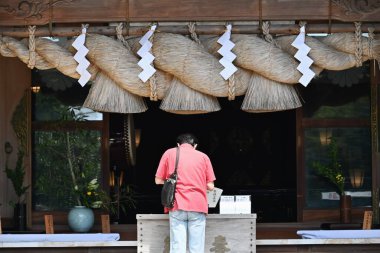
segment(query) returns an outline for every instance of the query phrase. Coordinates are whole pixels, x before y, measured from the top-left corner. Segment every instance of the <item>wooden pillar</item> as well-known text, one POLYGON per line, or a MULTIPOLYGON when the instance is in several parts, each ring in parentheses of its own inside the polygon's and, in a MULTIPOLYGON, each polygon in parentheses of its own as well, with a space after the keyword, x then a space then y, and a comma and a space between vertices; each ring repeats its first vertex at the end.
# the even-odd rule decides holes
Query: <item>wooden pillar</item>
POLYGON ((377 224, 380 218, 379 207, 379 200, 380 176, 379 168, 380 166, 379 161, 380 157, 379 152, 379 115, 379 104, 380 106, 379 97, 379 81, 380 83, 379 73, 378 62, 374 61, 371 61, 371 97, 371 136, 372 144, 371 142, 372 150, 372 189, 373 197, 372 195, 373 216, 373 222, 377 224))
MULTIPOLYGON (((13 186, 4 173, 5 161, 5 153, 4 146, 5 142, 9 142, 12 146, 13 150, 9 157, 9 165, 13 167, 17 157, 18 141, 11 124, 12 115, 14 110, 25 93, 29 89, 31 80, 31 72, 24 63, 23 63, 17 58, 0 57, 0 169, 0 202, 2 205, 0 208, 0 212, 3 218, 11 218, 13 215, 13 210, 8 204, 10 200, 16 201, 16 196, 13 190, 13 186)), ((26 154, 27 160, 25 160, 26 175, 27 181, 25 184, 30 184, 30 154, 26 154)), ((30 207, 30 196, 28 196, 28 207, 30 207)))

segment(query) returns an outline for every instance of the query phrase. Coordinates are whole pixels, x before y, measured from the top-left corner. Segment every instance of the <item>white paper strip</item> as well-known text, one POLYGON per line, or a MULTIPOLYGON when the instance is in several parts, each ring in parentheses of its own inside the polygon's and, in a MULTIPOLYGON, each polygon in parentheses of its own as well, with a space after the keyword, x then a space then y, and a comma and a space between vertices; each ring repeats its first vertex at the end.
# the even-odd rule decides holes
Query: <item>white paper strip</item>
POLYGON ((141 46, 137 53, 141 58, 141 59, 138 63, 138 65, 144 70, 137 76, 145 83, 156 71, 156 70, 151 64, 155 58, 150 52, 151 49, 153 45, 152 44, 149 40, 149 39, 153 34, 156 28, 156 25, 153 25, 147 33, 141 38, 139 42, 141 46))
POLYGON ((82 29, 82 34, 78 36, 75 40, 72 45, 77 51, 77 52, 74 56, 75 61, 79 62, 78 63, 76 70, 79 73, 80 77, 78 81, 82 87, 86 85, 86 83, 90 80, 91 76, 91 75, 87 70, 88 66, 89 67, 90 63, 85 57, 89 51, 85 46, 86 31, 86 27, 82 29))
POLYGON ((311 49, 305 43, 305 26, 300 27, 300 33, 293 42, 292 46, 298 49, 297 53, 293 56, 301 62, 297 68, 303 75, 302 76, 299 80, 300 83, 306 87, 314 77, 315 73, 310 69, 311 64, 312 66, 313 60, 309 57, 307 55, 311 49))
POLYGON ((236 57, 237 56, 233 53, 231 51, 235 44, 230 40, 231 34, 232 25, 227 25, 226 27, 227 29, 225 33, 218 39, 218 43, 222 45, 222 47, 217 52, 223 56, 219 61, 225 68, 220 72, 220 73, 225 80, 229 79, 237 70, 237 69, 232 63, 236 57))
POLYGON ((220 198, 223 191, 222 189, 215 187, 214 188, 212 191, 207 191, 208 206, 211 208, 215 208, 220 198))

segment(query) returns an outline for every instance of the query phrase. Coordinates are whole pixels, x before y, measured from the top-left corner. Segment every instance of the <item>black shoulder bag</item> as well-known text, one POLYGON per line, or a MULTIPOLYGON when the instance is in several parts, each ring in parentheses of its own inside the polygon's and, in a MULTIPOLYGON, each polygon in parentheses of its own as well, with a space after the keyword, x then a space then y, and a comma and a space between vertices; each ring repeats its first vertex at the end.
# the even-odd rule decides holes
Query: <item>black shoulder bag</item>
POLYGON ((180 150, 177 146, 176 155, 175 169, 174 171, 169 177, 169 178, 164 181, 164 184, 161 193, 161 202, 163 206, 170 209, 173 208, 175 200, 175 196, 176 186, 178 176, 177 173, 177 169, 179 157, 180 150))

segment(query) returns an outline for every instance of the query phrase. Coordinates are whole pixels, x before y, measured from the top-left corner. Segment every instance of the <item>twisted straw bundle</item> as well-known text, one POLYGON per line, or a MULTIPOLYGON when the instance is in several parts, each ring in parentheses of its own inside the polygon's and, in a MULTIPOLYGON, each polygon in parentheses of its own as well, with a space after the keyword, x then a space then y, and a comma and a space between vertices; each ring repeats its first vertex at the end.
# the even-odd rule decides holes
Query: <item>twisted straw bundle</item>
MULTIPOLYGON (((56 68, 58 70, 62 73, 73 78, 78 79, 80 77, 76 70, 78 63, 74 60, 73 55, 71 52, 55 43, 53 43, 49 40, 44 38, 37 38, 36 41, 36 51, 38 54, 40 56, 51 65, 52 68, 56 68)), ((92 79, 94 79, 98 71, 94 64, 91 64, 88 69, 91 74, 92 79)))
MULTIPOLYGON (((165 111, 178 114, 198 114, 211 112, 220 110, 220 106, 216 98, 212 96, 203 93, 192 88, 188 85, 184 83, 175 76, 166 94, 161 103, 160 108, 165 111)), ((129 43, 132 51, 136 53, 141 47, 138 43, 139 38, 129 38, 129 43)), ((154 41, 154 45, 160 42, 154 41)), ((200 87, 207 86, 208 82, 206 85, 198 86, 200 87)), ((154 62, 157 63, 157 57, 154 62)), ((154 38, 157 36, 155 34, 154 38)), ((160 64, 156 64, 156 66, 160 64)))
MULTIPOLYGON (((219 73, 224 67, 220 64, 216 58, 209 53, 201 46, 197 43, 181 35, 165 33, 159 33, 154 36, 153 47, 153 53, 156 58, 154 62, 156 67, 170 73, 176 77, 191 88, 206 94, 218 97, 224 97, 228 96, 228 81, 225 81, 219 73)), ((238 78, 235 81, 235 89, 236 95, 244 94, 248 84, 241 83, 242 78, 238 78)))
MULTIPOLYGON (((270 50, 278 51, 279 49, 272 44, 257 38, 257 36, 234 36, 234 42, 238 42, 233 49, 234 52, 240 60, 236 62, 236 66, 254 68, 258 73, 242 69, 241 71, 248 74, 250 78, 248 82, 247 81, 248 87, 242 106, 242 110, 249 112, 265 112, 287 110, 297 108, 301 106, 301 103, 298 97, 297 92, 293 86, 271 80, 270 80, 268 76, 277 79, 288 74, 274 68, 277 63, 273 62, 273 64, 261 64, 262 61, 267 60, 267 62, 272 62, 265 57, 272 57, 270 52, 265 53, 253 52, 246 52, 247 49, 242 42, 243 40, 248 41, 248 48, 255 48, 255 41, 258 47, 262 46, 270 50), (256 39, 249 40, 251 37, 256 39)), ((217 42, 217 38, 208 38, 203 40, 205 46, 214 56, 218 55, 217 50, 221 47, 217 42)), ((285 53, 274 59, 284 62, 296 63, 285 53)), ((294 77, 294 71, 290 69, 292 74, 285 78, 291 77, 287 80, 292 80, 294 77)))
MULTIPOLYGON (((30 63, 29 62, 30 54, 29 55, 29 50, 24 42, 15 39, 10 37, 2 37, 1 41, 0 39, 1 47, 0 45, 2 55, 9 57, 17 57, 23 62, 26 64, 30 63)), ((44 70, 54 68, 53 66, 42 57, 38 54, 36 54, 35 57, 35 67, 39 69, 44 70)))
MULTIPOLYGON (((217 60, 221 57, 216 51, 221 47, 216 42, 217 38, 209 38, 203 41, 207 49, 189 39, 181 35, 162 33, 158 33, 154 35, 152 51, 156 58, 154 62, 155 66, 160 69, 155 75, 155 84, 157 84, 157 97, 164 100, 161 105, 162 109, 172 112, 181 113, 199 113, 220 110, 216 97, 225 97, 229 95, 229 84, 218 73, 224 68, 217 60), (172 82, 173 76, 177 78, 172 82)), ((246 94, 242 109, 248 111, 253 112, 284 110, 295 108, 301 105, 296 92, 291 85, 297 83, 301 75, 296 69, 299 63, 292 57, 296 50, 291 45, 296 36, 283 36, 276 39, 281 48, 254 35, 233 35, 232 39, 236 45, 233 50, 237 57, 234 63, 241 68, 234 75, 235 89, 234 96, 246 94)), ((137 77, 141 70, 137 63, 139 59, 130 50, 114 39, 96 34, 87 35, 86 44, 90 51, 88 57, 91 62, 90 71, 93 77, 97 76, 85 105, 97 110, 121 112, 141 112, 146 110, 146 106, 141 97, 150 97, 152 91, 148 83, 144 83, 137 77)), ((309 55, 314 61, 313 70, 318 74, 322 69, 337 70, 347 69, 357 65, 359 60, 380 59, 380 41, 371 37, 371 41, 357 34, 334 34, 319 39, 307 37, 306 42, 311 48, 309 55)), ((7 57, 17 57, 26 64, 30 64, 39 69, 45 69, 56 68, 64 74, 76 78, 80 77, 75 70, 77 64, 73 59, 73 53, 49 40, 38 38, 34 38, 35 44, 30 50, 25 40, 20 41, 13 38, 0 36, 0 54, 7 57)), ((136 42, 132 47, 135 52, 138 47, 136 42)))
MULTIPOLYGON (((316 39, 312 37, 306 37, 306 43, 311 49, 308 55, 314 62, 313 64, 323 69, 331 70, 335 70, 335 71, 347 69, 356 66, 356 60, 354 55, 342 52, 335 50, 329 46, 316 39)), ((291 55, 294 55, 298 50, 290 44, 295 40, 296 36, 280 36, 276 40, 280 47, 291 55)))
MULTIPOLYGON (((339 33, 335 34, 332 34, 328 36, 321 38, 320 41, 325 44, 337 50, 350 54, 355 54, 356 47, 357 47, 355 43, 355 34, 347 33, 339 33)), ((368 59, 370 56, 370 47, 368 38, 367 38, 363 36, 361 37, 362 43, 362 49, 363 55, 367 57, 368 59)), ((373 58, 376 59, 380 59, 380 40, 376 38, 373 42, 373 58)))
MULTIPOLYGON (((150 89, 149 84, 145 84, 139 79, 138 75, 141 71, 141 68, 137 65, 138 61, 137 57, 119 42, 111 38, 102 35, 90 34, 86 40, 86 45, 89 50, 88 57, 90 61, 109 76, 116 84, 134 94, 144 97, 150 97, 150 89)), ((162 99, 171 82, 172 76, 166 74, 161 71, 157 71, 156 74, 157 94, 159 99, 162 99)))
POLYGON ((289 84, 296 84, 301 76, 301 75, 297 69, 298 63, 293 57, 284 52, 273 44, 253 35, 235 35, 231 37, 235 44, 234 51, 237 56, 235 63, 240 67, 248 69, 265 77, 268 79, 279 82, 289 84))

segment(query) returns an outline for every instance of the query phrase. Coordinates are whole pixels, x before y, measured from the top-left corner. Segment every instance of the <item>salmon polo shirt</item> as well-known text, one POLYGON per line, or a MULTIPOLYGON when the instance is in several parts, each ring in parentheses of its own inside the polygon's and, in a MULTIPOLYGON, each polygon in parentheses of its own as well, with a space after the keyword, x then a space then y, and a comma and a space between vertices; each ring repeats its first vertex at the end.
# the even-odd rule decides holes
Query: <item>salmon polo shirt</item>
MULTIPOLYGON (((178 179, 176 187, 175 200, 174 207, 170 211, 180 210, 208 213, 207 190, 207 183, 210 182, 215 181, 215 175, 209 157, 205 154, 194 149, 192 145, 186 143, 181 145, 179 149, 180 149, 178 165, 177 169, 178 179)), ((166 179, 175 171, 176 152, 176 148, 171 148, 164 153, 161 159, 155 176, 162 179, 166 179)), ((170 210, 165 208, 165 214, 170 210)))

